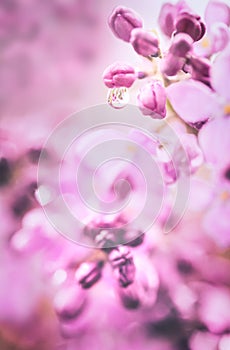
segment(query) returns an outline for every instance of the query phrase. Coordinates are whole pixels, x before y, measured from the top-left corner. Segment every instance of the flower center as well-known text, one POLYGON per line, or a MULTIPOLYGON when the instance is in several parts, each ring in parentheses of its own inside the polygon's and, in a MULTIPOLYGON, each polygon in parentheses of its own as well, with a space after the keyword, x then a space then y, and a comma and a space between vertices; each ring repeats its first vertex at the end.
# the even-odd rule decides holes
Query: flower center
POLYGON ((220 196, 223 201, 227 201, 230 197, 230 193, 226 190, 227 191, 223 191, 220 196))
POLYGON ((201 41, 201 44, 204 49, 205 48, 209 47, 210 45, 210 41, 207 37, 205 38, 201 41))
POLYGON ((228 105, 225 105, 224 110, 224 114, 226 115, 230 115, 230 104, 226 104, 228 105))

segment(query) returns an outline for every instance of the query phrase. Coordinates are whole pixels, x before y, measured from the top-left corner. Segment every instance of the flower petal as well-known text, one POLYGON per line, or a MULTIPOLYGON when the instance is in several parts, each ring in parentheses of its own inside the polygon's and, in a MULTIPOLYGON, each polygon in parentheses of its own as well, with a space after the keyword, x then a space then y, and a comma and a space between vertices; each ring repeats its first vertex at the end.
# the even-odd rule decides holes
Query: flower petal
POLYGON ((172 106, 176 112, 185 122, 190 123, 195 123, 205 121, 209 119, 214 117, 219 111, 219 107, 217 102, 216 97, 212 90, 200 82, 191 80, 187 80, 170 85, 166 90, 167 96, 172 106))
POLYGON ((223 97, 226 101, 226 103, 230 103, 230 81, 229 77, 230 73, 230 44, 229 44, 224 51, 223 51, 219 54, 215 60, 211 69, 211 80, 213 88, 215 89, 217 93, 223 97))
POLYGON ((219 22, 220 23, 224 23, 229 26, 230 24, 230 7, 226 4, 223 2, 213 0, 209 2, 206 8, 205 15, 205 21, 208 28, 212 28, 210 27, 215 23, 219 22))
POLYGON ((223 168, 227 166, 230 162, 229 154, 230 144, 229 129, 230 131, 230 119, 223 117, 221 118, 217 118, 211 121, 204 126, 200 131, 198 137, 200 145, 204 153, 206 160, 215 164, 215 168, 223 168))

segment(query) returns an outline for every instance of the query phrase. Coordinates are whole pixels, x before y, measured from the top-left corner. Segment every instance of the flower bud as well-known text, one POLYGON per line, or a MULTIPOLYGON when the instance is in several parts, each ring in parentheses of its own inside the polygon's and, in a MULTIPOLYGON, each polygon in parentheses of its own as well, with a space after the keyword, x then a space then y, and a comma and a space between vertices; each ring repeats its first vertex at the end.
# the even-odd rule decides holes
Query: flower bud
POLYGON ((184 33, 179 33, 173 37, 173 40, 171 45, 169 51, 172 55, 179 57, 186 57, 186 56, 190 50, 191 52, 192 48, 193 41, 192 39, 188 34, 184 33))
POLYGON ((190 73, 193 79, 196 80, 200 81, 205 84, 209 86, 211 86, 210 79, 210 71, 211 65, 209 60, 207 59, 193 56, 188 59, 185 67, 183 69, 190 73))
POLYGON ((162 31, 166 36, 171 37, 175 29, 175 21, 179 13, 186 10, 189 10, 188 6, 184 0, 180 0, 177 4, 165 3, 161 8, 158 21, 160 27, 162 31))
POLYGON ((79 284, 85 289, 89 288, 93 285, 100 279, 101 275, 101 271, 103 266, 103 262, 99 261, 100 262, 88 262, 82 263, 76 272, 75 277, 79 284))
POLYGON ((145 57, 150 56, 157 56, 159 52, 159 42, 156 36, 152 33, 146 31, 142 29, 137 28, 132 31, 131 36, 130 42, 137 53, 145 57))
POLYGON ((133 258, 130 252, 127 247, 123 246, 121 246, 112 251, 109 256, 109 260, 114 270, 116 278, 118 279, 119 283, 119 284, 122 288, 126 288, 128 286, 132 283, 133 283, 135 275, 135 266, 133 260, 133 258))
POLYGON ((122 303, 126 309, 136 309, 140 307, 143 307, 148 309, 154 305, 156 301, 158 292, 159 284, 159 280, 158 273, 150 262, 143 256, 137 256, 136 259, 137 260, 135 281, 126 288, 120 288, 118 287, 117 291, 122 303))
POLYGON ((198 41, 199 40, 204 36, 205 32, 205 26, 203 22, 201 21, 200 17, 188 12, 183 11, 185 12, 180 13, 176 19, 175 26, 176 33, 186 33, 191 36, 191 37, 194 41, 198 41))
POLYGON ((161 64, 161 71, 164 75, 169 76, 175 76, 178 72, 178 71, 182 69, 185 63, 185 59, 181 57, 178 57, 170 53, 169 53, 162 59, 161 64))
POLYGON ((178 11, 175 5, 169 3, 165 3, 162 7, 160 12, 159 19, 159 25, 163 33, 168 36, 171 37, 172 34, 174 30, 174 22, 177 15, 178 11))
POLYGON ((75 284, 76 285, 71 285, 63 286, 61 290, 56 295, 54 300, 54 304, 55 310, 61 321, 69 321, 75 319, 81 314, 84 308, 86 300, 85 293, 81 288, 80 286, 75 284))
POLYGON ((138 95, 137 99, 138 101, 138 105, 140 109, 144 115, 148 115, 156 119, 161 119, 165 117, 166 115, 166 95, 165 90, 160 81, 154 80, 148 83, 141 88, 138 95))
POLYGON ((141 28, 143 24, 142 25, 142 20, 136 12, 128 8, 119 6, 120 7, 115 8, 111 15, 110 16, 108 22, 111 29, 115 36, 127 42, 131 41, 130 40, 131 33, 134 28, 141 28))
POLYGON ((104 70, 103 77, 104 83, 107 87, 112 88, 125 87, 129 88, 134 82, 136 78, 136 76, 135 71, 133 67, 123 63, 116 62, 111 65, 104 70))

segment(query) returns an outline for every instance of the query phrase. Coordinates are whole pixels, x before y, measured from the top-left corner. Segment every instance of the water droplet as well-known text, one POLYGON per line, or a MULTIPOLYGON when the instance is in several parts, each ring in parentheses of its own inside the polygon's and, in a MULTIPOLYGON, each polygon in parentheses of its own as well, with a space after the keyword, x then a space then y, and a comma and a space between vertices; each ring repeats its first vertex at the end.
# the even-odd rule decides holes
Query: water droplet
POLYGON ((127 88, 125 87, 122 87, 118 88, 114 88, 109 90, 107 98, 109 105, 116 109, 120 109, 125 107, 129 102, 129 92, 127 88))

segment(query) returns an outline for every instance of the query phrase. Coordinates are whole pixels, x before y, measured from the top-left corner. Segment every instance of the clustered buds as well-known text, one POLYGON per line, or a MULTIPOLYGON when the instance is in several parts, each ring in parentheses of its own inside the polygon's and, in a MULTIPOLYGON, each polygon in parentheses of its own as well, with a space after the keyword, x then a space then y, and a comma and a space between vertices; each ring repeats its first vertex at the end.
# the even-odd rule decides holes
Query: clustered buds
POLYGON ((180 1, 174 5, 167 3, 162 6, 161 11, 159 17, 159 24, 161 29, 164 34, 170 37, 174 34, 176 35, 179 33, 187 33, 195 42, 201 39, 205 33, 205 26, 200 17, 192 12, 184 1, 180 1))
MULTIPOLYGON (((179 1, 176 5, 169 4, 167 3, 162 7, 159 18, 159 22, 162 32, 172 38, 171 44, 168 52, 163 59, 161 65, 161 72, 166 76, 174 76, 181 70, 183 70, 185 63, 188 67, 188 59, 192 54, 194 42, 199 41, 204 36, 206 29, 204 24, 199 15, 194 14, 183 1, 179 1)), ((192 75, 193 79, 200 80, 197 74, 193 73, 192 75)), ((187 68, 187 72, 191 73, 192 69, 187 68)))
MULTIPOLYGON (((132 10, 125 7, 119 7, 114 9, 109 19, 109 25, 113 33, 119 38, 131 44, 136 53, 151 60, 160 59, 160 64, 155 63, 155 69, 156 79, 151 79, 142 87, 141 87, 137 96, 137 103, 142 113, 156 119, 161 119, 166 117, 166 94, 164 84, 164 78, 175 76, 181 71, 191 74, 192 78, 200 81, 209 84, 209 69, 204 61, 198 62, 198 58, 193 54, 193 48, 194 42, 198 41, 205 35, 205 26, 200 17, 191 11, 184 1, 180 1, 175 5, 165 3, 162 8, 159 17, 159 23, 162 30, 167 36, 171 37, 171 43, 167 52, 161 53, 158 36, 154 31, 148 31, 143 28, 143 23, 139 16, 132 10)), ((111 89, 108 101, 111 106, 115 108, 123 108, 129 101, 127 89, 131 87, 137 79, 144 79, 148 78, 150 74, 136 70, 131 66, 121 62, 117 62, 107 67, 103 75, 104 84, 111 89), (118 100, 119 103, 114 103, 118 100)))

